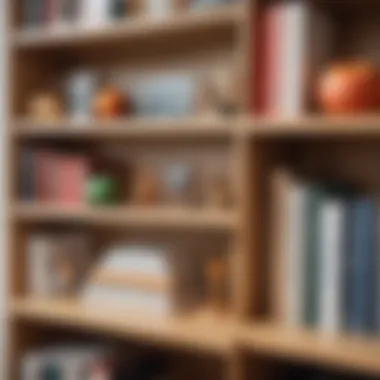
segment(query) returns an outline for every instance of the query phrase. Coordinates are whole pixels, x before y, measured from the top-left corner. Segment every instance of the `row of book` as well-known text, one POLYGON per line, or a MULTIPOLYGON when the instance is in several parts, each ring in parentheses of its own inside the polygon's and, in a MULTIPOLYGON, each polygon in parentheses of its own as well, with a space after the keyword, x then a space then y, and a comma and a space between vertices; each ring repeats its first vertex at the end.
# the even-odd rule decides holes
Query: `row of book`
POLYGON ((380 205, 375 197, 362 193, 350 186, 334 183, 303 180, 286 168, 278 168, 272 179, 272 259, 272 311, 277 321, 292 325, 302 325, 328 333, 336 333, 345 332, 363 334, 380 333, 380 205))
POLYGON ((65 346, 56 346, 33 350, 25 355, 22 359, 21 366, 21 380, 48 380, 52 379, 71 380, 120 380, 124 379, 141 380, 166 379, 169 373, 166 361, 158 356, 148 355, 119 355, 111 348, 98 345, 67 345, 65 346))
POLYGON ((57 202, 67 204, 77 204, 85 201, 85 185, 90 169, 90 163, 88 158, 85 154, 62 152, 58 150, 41 148, 37 149, 25 148, 22 152, 20 159, 20 191, 22 200, 27 201, 57 202))
POLYGON ((179 0, 24 0, 24 23, 28 28, 32 28, 45 26, 52 27, 67 27, 75 25, 83 27, 99 28, 131 14, 138 13, 141 11, 147 13, 152 16, 164 16, 177 9, 186 7, 193 8, 205 8, 226 3, 231 3, 239 0, 190 0, 186 2, 179 0))
POLYGON ((254 63, 255 75, 253 84, 255 97, 253 107, 255 113, 262 114, 279 115, 291 117, 296 116, 306 111, 309 107, 313 107, 313 94, 314 82, 320 70, 327 63, 332 52, 333 32, 332 23, 326 14, 314 7, 311 2, 301 1, 290 1, 288 2, 278 2, 264 6, 255 15, 255 24, 253 40, 255 45, 254 63))

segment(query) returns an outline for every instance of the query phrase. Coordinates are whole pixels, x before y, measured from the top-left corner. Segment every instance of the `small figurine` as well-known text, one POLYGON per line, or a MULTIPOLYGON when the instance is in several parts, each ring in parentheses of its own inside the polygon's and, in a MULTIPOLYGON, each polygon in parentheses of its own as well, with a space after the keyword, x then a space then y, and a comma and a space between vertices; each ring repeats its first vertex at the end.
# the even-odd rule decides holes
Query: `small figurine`
POLYGON ((206 282, 208 301, 210 307, 213 311, 218 312, 222 312, 225 310, 226 296, 226 289, 227 269, 226 260, 222 257, 218 256, 213 258, 206 264, 205 271, 206 282))
POLYGON ((156 204, 159 200, 161 189, 156 174, 151 170, 147 169, 143 169, 136 173, 132 187, 132 202, 139 205, 149 205, 156 204))
POLYGON ((226 208, 231 206, 232 202, 232 196, 230 187, 229 183, 226 178, 222 175, 214 175, 209 181, 206 197, 205 201, 207 205, 211 207, 226 208))
POLYGON ((114 119, 120 117, 125 113, 131 111, 131 103, 122 92, 118 88, 111 86, 107 86, 98 91, 94 99, 93 105, 93 109, 95 116, 104 119, 114 119))
POLYGON ((64 113, 62 103, 58 97, 52 93, 40 93, 33 96, 30 101, 28 105, 28 114, 30 118, 37 121, 46 122, 52 122, 57 121, 63 118, 64 113))
POLYGON ((191 201, 195 198, 194 183, 194 170, 190 165, 184 164, 178 164, 170 165, 164 168, 163 179, 165 198, 171 203, 187 203, 191 201))
POLYGON ((67 82, 66 93, 67 91, 67 100, 69 111, 69 117, 77 121, 87 121, 91 116, 91 102, 98 84, 98 79, 94 73, 87 71, 81 71, 75 73, 70 76, 67 82))
POLYGON ((217 110, 220 114, 227 115, 232 115, 237 113, 239 108, 238 99, 239 89, 240 85, 239 80, 235 74, 230 70, 224 70, 220 69, 215 72, 213 76, 213 82, 216 99, 217 110))

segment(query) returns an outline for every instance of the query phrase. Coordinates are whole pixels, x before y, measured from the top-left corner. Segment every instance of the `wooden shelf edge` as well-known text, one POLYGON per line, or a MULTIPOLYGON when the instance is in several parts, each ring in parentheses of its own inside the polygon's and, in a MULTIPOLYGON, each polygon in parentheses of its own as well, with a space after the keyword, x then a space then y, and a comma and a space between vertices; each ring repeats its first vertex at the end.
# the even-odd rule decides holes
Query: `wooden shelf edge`
POLYGON ((364 374, 380 376, 380 363, 379 359, 380 345, 380 339, 374 339, 362 337, 334 336, 322 335, 317 332, 308 331, 294 328, 295 329, 268 324, 257 324, 241 326, 239 333, 239 341, 241 346, 249 350, 294 361, 307 363, 340 370, 344 369, 362 374, 364 374))
POLYGON ((181 228, 186 228, 220 230, 232 230, 236 228, 238 224, 238 215, 233 211, 226 211, 204 208, 192 209, 168 207, 150 207, 144 208, 131 206, 127 207, 120 206, 111 207, 71 206, 48 204, 19 203, 8 208, 12 217, 26 221, 51 221, 64 222, 69 221, 103 225, 123 225, 143 227, 143 226, 181 228))
POLYGON ((292 118, 259 117, 253 118, 244 125, 245 133, 249 134, 254 137, 271 138, 303 137, 307 138, 320 137, 351 137, 380 136, 380 114, 376 115, 350 116, 334 116, 306 115, 302 117, 292 118))
POLYGON ((17 119, 13 124, 12 134, 17 137, 26 138, 108 138, 141 138, 145 139, 154 138, 209 137, 229 137, 240 132, 242 123, 241 118, 226 118, 212 117, 208 118, 196 117, 189 118, 180 118, 176 119, 170 118, 157 119, 149 118, 135 118, 113 121, 91 121, 80 123, 76 123, 68 120, 66 121, 47 123, 40 123, 25 119, 17 119))
POLYGON ((156 318, 143 317, 138 315, 132 316, 123 312, 108 314, 101 308, 95 308, 87 306, 81 306, 78 301, 72 300, 50 300, 46 301, 33 299, 17 299, 10 302, 9 313, 10 318, 37 322, 55 326, 67 327, 96 333, 112 335, 124 339, 133 339, 145 342, 190 349, 224 355, 231 351, 233 325, 209 320, 199 320, 195 318, 168 317, 156 318))
POLYGON ((203 29, 213 29, 221 27, 238 25, 242 18, 244 8, 239 4, 221 6, 207 11, 203 10, 199 11, 194 10, 175 15, 169 16, 164 19, 154 19, 139 17, 128 19, 105 27, 101 29, 79 29, 74 26, 63 31, 46 29, 38 30, 27 30, 15 31, 11 37, 11 46, 20 49, 59 47, 88 43, 102 42, 116 38, 121 39, 135 39, 141 37, 149 37, 156 38, 164 34, 171 34, 203 29))

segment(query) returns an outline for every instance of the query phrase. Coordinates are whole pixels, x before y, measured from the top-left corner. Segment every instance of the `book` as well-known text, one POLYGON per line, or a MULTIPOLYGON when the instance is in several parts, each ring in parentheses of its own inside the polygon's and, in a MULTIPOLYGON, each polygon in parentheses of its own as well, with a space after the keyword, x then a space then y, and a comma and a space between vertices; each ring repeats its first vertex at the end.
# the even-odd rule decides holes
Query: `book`
POLYGON ((58 180, 59 184, 56 199, 59 203, 68 205, 69 204, 76 205, 85 201, 85 189, 87 180, 89 173, 89 164, 87 159, 85 156, 72 154, 62 154, 59 159, 58 168, 58 180))
POLYGON ((331 22, 325 14, 318 10, 309 3, 297 1, 299 2, 291 2, 270 4, 259 9, 257 20, 258 24, 255 29, 255 59, 254 63, 256 67, 254 79, 254 107, 256 113, 294 117, 305 111, 312 102, 311 88, 316 88, 313 84, 316 79, 316 74, 326 62, 331 53, 333 33, 331 26, 331 22))
POLYGON ((304 322, 306 326, 315 328, 317 326, 319 307, 318 290, 320 285, 319 282, 320 261, 318 256, 320 249, 320 242, 318 234, 319 220, 319 214, 321 205, 325 197, 325 189, 319 184, 314 183, 309 185, 306 196, 305 212, 306 214, 306 240, 305 249, 304 272, 304 322))
POLYGON ((271 224, 273 236, 271 240, 272 245, 271 256, 271 271, 272 277, 271 286, 272 292, 271 296, 272 312, 273 317, 276 321, 290 325, 298 325, 302 323, 303 310, 302 312, 303 269, 304 251, 305 246, 304 238, 305 214, 304 210, 305 204, 305 185, 294 177, 296 176, 286 168, 277 168, 272 177, 272 195, 271 224))
POLYGON ((59 157, 57 153, 52 150, 42 149, 38 149, 36 152, 36 200, 43 202, 51 202, 56 200, 57 196, 57 190, 59 185, 58 181, 59 167, 59 157))
POLYGON ((44 0, 25 0, 24 3, 24 23, 26 28, 38 28, 43 26, 44 24, 44 0))
POLYGON ((344 288, 343 277, 344 273, 343 266, 346 233, 345 226, 346 210, 346 205, 343 197, 335 196, 331 196, 322 202, 320 209, 319 216, 318 239, 320 240, 318 256, 320 260, 319 282, 319 301, 318 326, 321 331, 328 333, 338 333, 343 328, 343 300, 344 288))
POLYGON ((34 150, 30 148, 24 148, 21 153, 19 171, 20 173, 19 190, 22 201, 31 201, 35 199, 36 195, 36 156, 34 150))
POLYGON ((348 303, 347 314, 348 328, 351 332, 360 333, 367 333, 373 331, 374 327, 374 293, 375 269, 375 261, 376 207, 374 201, 368 197, 362 197, 354 200, 352 207, 352 224, 351 231, 352 235, 351 240, 352 249, 349 253, 351 256, 349 260, 348 277, 348 303))

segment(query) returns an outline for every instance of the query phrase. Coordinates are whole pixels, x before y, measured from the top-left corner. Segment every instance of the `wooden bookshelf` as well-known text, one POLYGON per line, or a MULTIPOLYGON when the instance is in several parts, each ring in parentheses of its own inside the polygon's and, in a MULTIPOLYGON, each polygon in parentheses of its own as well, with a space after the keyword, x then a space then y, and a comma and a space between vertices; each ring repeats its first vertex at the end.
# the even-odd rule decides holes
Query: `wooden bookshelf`
MULTIPOLYGON (((281 164, 289 158, 315 170, 328 167, 334 175, 362 180, 366 185, 380 184, 376 159, 379 159, 380 115, 352 117, 330 117, 310 113, 291 119, 251 115, 253 72, 252 64, 254 28, 253 16, 259 7, 268 3, 264 0, 243 0, 239 3, 202 12, 186 12, 160 20, 137 17, 99 30, 22 30, 19 20, 21 1, 8 1, 9 14, 8 53, 9 70, 8 85, 10 100, 7 124, 7 159, 8 190, 7 215, 9 292, 7 303, 7 332, 10 344, 7 354, 8 376, 5 380, 18 380, 20 358, 44 338, 43 329, 66 328, 74 333, 89 332, 104 338, 109 337, 151 345, 173 347, 177 350, 196 351, 201 356, 216 355, 221 357, 226 380, 267 380, 271 378, 258 365, 251 376, 247 375, 245 357, 260 358, 262 354, 270 361, 284 360, 294 364, 310 364, 319 368, 333 368, 348 374, 353 371, 363 375, 380 376, 380 339, 345 336, 324 336, 319 333, 288 328, 276 323, 269 310, 271 279, 268 273, 268 241, 269 177, 275 165, 281 164), (57 226, 89 226, 94 235, 107 229, 165 232, 173 235, 200 232, 203 238, 227 235, 230 270, 230 301, 226 315, 218 316, 188 314, 161 319, 122 312, 107 314, 99 308, 81 305, 78 300, 40 300, 26 297, 21 277, 25 271, 23 239, 29 228, 57 226), (24 203, 19 199, 17 186, 19 155, 26 143, 97 145, 129 142, 131 147, 138 140, 139 144, 181 149, 181 143, 196 148, 217 142, 232 161, 231 180, 235 201, 232 209, 160 207, 148 208, 123 205, 111 207, 70 206, 24 203), (242 113, 235 117, 191 117, 183 119, 164 119, 132 118, 114 121, 90 120, 81 124, 66 120, 49 123, 36 122, 22 115, 26 96, 75 68, 83 66, 114 68, 123 65, 128 72, 143 74, 146 67, 194 67, 221 63, 234 62, 242 75, 244 85, 238 94, 242 113), (36 323, 41 329, 33 330, 36 323)), ((316 2, 335 10, 347 6, 338 0, 316 2)))

